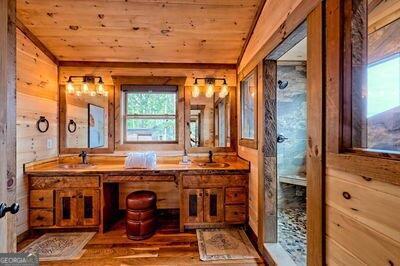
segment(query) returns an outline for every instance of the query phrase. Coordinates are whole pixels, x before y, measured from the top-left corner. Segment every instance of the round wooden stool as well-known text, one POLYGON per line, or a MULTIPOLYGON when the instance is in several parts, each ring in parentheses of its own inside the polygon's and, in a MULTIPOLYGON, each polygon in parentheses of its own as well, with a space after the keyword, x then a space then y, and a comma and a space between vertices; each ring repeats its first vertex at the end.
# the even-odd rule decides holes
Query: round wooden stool
POLYGON ((156 212, 156 203, 157 199, 155 193, 151 191, 136 191, 129 194, 126 199, 126 229, 128 238, 134 240, 142 240, 151 237, 155 233, 157 225, 156 212))

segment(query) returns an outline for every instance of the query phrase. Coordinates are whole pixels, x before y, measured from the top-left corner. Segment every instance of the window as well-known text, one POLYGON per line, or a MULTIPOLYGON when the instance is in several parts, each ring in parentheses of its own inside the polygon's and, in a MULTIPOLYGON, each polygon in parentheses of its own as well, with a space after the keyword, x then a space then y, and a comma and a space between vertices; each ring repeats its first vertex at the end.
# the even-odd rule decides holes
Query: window
POLYGON ((351 75, 351 89, 346 95, 351 98, 351 107, 348 112, 344 114, 344 120, 351 120, 351 126, 344 126, 345 133, 347 128, 351 129, 350 138, 345 139, 345 148, 367 149, 371 151, 376 150, 390 152, 400 152, 400 51, 398 47, 400 32, 400 19, 389 15, 392 7, 385 1, 378 3, 370 4, 365 0, 361 4, 353 6, 353 13, 351 21, 344 22, 351 26, 352 33, 351 38, 351 56, 352 72, 344 75, 351 75), (367 11, 364 6, 368 6, 367 11), (362 16, 367 19, 359 18, 362 16))
POLYGON ((257 136, 256 120, 257 118, 256 110, 257 88, 257 79, 256 68, 247 76, 241 81, 240 89, 241 101, 240 107, 241 109, 241 134, 240 145, 249 147, 253 148, 257 148, 257 142, 256 144, 257 136))
POLYGON ((177 143, 177 86, 153 86, 123 85, 122 88, 124 92, 124 114, 123 118, 124 126, 124 141, 127 143, 142 142, 160 142, 177 143))

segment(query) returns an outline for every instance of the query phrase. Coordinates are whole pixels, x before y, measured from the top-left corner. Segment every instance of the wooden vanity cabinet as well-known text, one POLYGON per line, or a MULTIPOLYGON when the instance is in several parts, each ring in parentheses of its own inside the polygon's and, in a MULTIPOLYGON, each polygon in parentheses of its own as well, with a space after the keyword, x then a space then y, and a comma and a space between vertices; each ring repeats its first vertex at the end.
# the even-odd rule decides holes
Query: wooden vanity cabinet
POLYGON ((244 224, 247 220, 248 175, 184 175, 182 178, 182 202, 181 217, 184 228, 195 228, 206 227, 214 225, 244 224))
POLYGON ((30 176, 30 196, 29 219, 29 223, 32 228, 71 227, 87 227, 98 226, 100 222, 100 188, 99 177, 95 176, 72 176, 62 177, 30 176))
POLYGON ((71 189, 67 190, 56 190, 55 217, 55 222, 56 226, 64 227, 65 226, 69 227, 72 226, 94 226, 99 224, 99 190, 95 189, 71 189))

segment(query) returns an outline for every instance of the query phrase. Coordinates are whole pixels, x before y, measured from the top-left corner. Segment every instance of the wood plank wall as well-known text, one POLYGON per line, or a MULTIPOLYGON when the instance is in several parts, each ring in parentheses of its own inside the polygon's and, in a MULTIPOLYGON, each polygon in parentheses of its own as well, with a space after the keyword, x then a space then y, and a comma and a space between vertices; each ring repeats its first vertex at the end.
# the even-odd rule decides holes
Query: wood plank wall
POLYGON ((17 28, 17 200, 22 208, 17 215, 17 235, 18 235, 28 230, 28 187, 27 180, 23 175, 23 164, 34 161, 53 157, 58 155, 58 73, 57 66, 17 28), (45 133, 40 133, 36 128, 36 122, 40 116, 45 116, 48 120, 50 124, 49 130, 45 133), (51 143, 51 147, 46 146, 49 140, 51 143))
POLYGON ((351 51, 348 47, 344 48, 349 35, 342 32, 345 18, 342 13, 346 5, 352 1, 338 0, 327 0, 327 46, 326 57, 327 69, 327 144, 327 162, 325 188, 325 210, 326 218, 325 225, 326 261, 328 265, 400 265, 400 178, 400 161, 376 156, 372 157, 350 153, 342 153, 343 133, 341 129, 342 117, 342 106, 348 104, 345 97, 344 86, 350 82, 345 77, 350 68, 348 62, 351 57, 346 51, 351 51))

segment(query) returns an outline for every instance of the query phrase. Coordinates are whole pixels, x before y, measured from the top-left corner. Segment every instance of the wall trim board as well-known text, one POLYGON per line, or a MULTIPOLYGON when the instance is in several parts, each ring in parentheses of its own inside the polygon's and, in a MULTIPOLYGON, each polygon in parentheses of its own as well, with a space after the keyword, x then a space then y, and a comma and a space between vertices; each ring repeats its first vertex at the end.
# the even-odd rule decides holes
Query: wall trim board
POLYGON ((244 43, 240 53, 237 61, 237 65, 239 65, 245 52, 249 42, 254 32, 254 30, 257 24, 264 7, 266 2, 266 0, 261 0, 261 1, 256 12, 256 14, 253 21, 248 33, 246 37, 245 43, 244 43))
POLYGON ((59 61, 59 67, 98 67, 121 68, 150 68, 173 69, 235 69, 236 71, 237 65, 235 64, 229 64, 207 63, 173 63, 151 62, 117 62, 95 61, 59 61))
POLYGON ((295 8, 288 14, 286 19, 272 34, 269 39, 264 41, 264 43, 258 51, 246 62, 240 62, 238 65, 238 73, 247 73, 254 68, 257 63, 263 60, 265 56, 273 51, 283 40, 287 38, 287 34, 293 32, 302 22, 306 20, 307 16, 321 1, 319 0, 304 0, 295 8))
POLYGON ((58 66, 59 65, 59 61, 55 55, 35 36, 17 17, 16 22, 16 27, 24 33, 34 44, 36 46, 47 56, 58 66))
POLYGON ((386 159, 352 154, 345 154, 327 153, 327 167, 332 168, 343 171, 362 176, 367 179, 371 179, 370 178, 389 183, 396 185, 400 185, 400 162, 397 160, 386 159))

